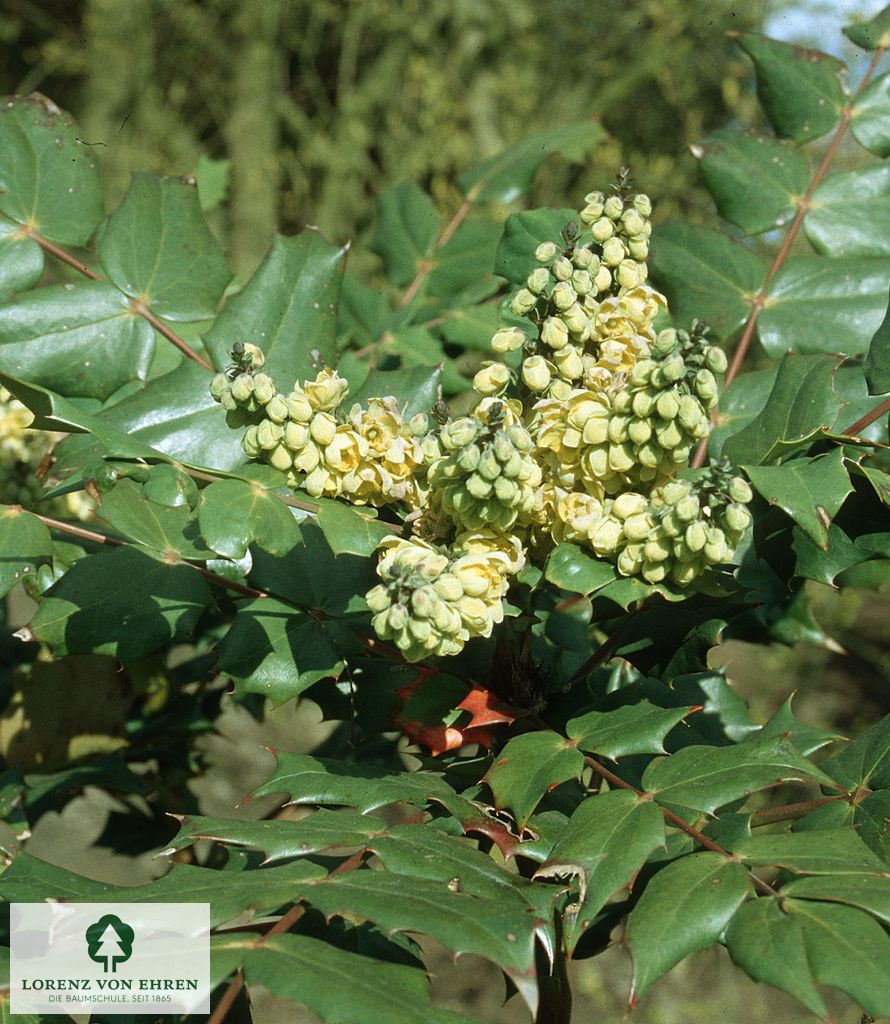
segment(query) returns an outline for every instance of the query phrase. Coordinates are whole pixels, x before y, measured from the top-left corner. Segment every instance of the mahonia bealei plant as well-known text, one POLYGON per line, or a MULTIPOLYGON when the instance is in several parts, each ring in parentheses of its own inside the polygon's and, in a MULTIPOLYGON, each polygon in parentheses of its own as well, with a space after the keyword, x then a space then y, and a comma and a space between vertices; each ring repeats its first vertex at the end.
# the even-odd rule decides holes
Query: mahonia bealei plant
POLYGON ((285 472, 288 485, 320 498, 344 498, 354 505, 395 506, 404 535, 383 540, 377 572, 382 582, 366 595, 376 634, 395 645, 408 660, 458 653, 470 637, 488 636, 505 615, 504 596, 528 558, 540 562, 559 542, 573 542, 615 565, 618 574, 686 587, 712 567, 731 562, 750 522, 750 485, 721 464, 701 471, 688 470, 694 449, 708 434, 727 363, 723 350, 708 344, 706 327, 654 329, 656 318, 667 313, 667 300, 647 283, 651 204, 647 195, 631 195, 623 174, 610 195, 594 191, 558 241, 543 241, 534 252, 537 264, 508 304, 515 322, 496 331, 490 345, 498 356, 521 353, 517 371, 503 361, 486 362, 473 379, 479 401, 467 415, 452 419, 444 405, 406 420, 395 397, 372 398, 366 408, 348 401, 349 383, 330 368, 284 394, 264 371, 264 354, 253 344, 236 345, 231 370, 216 376, 210 389, 233 427, 245 427, 244 452, 285 472))

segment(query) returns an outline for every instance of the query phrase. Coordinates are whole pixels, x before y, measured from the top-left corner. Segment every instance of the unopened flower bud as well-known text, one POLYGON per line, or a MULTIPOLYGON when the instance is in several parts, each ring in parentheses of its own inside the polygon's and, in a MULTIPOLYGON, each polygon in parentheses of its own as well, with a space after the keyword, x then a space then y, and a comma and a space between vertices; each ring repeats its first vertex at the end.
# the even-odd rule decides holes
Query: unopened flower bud
POLYGON ((214 377, 210 385, 210 393, 214 400, 219 402, 223 394, 229 390, 229 381, 227 377, 224 373, 217 373, 214 377))
POLYGON ((729 495, 733 502, 747 504, 751 502, 753 498, 753 493, 751 488, 744 478, 737 476, 732 478, 729 482, 727 490, 729 495))
POLYGON ((737 533, 744 533, 750 525, 752 520, 751 514, 743 504, 729 504, 724 511, 724 516, 726 524, 729 528, 737 533))
POLYGON ((639 235, 643 231, 644 225, 644 219, 634 207, 629 207, 622 212, 621 217, 621 222, 624 232, 629 236, 639 235))
POLYGON ((591 225, 591 230, 593 238, 596 242, 603 243, 614 236, 615 230, 615 226, 609 218, 604 216, 591 225))
POLYGON ((527 289, 523 288, 515 294, 510 303, 510 309, 513 314, 517 316, 525 315, 533 309, 537 300, 535 295, 527 289))
POLYGON ((708 369, 716 375, 722 374, 727 370, 728 361, 725 352, 721 349, 715 346, 708 346, 705 351, 705 362, 708 369))
POLYGON ((518 327, 503 327, 496 331, 491 340, 491 347, 496 353, 503 354, 517 350, 525 344, 526 336, 518 327))
POLYGON ((549 241, 539 244, 535 250, 535 257, 538 262, 543 263, 548 263, 553 259, 557 252, 557 246, 552 242, 549 241))
POLYGON ((549 271, 546 267, 539 267, 532 271, 528 276, 526 282, 528 290, 537 295, 542 294, 552 278, 549 271))
POLYGON ((569 333, 568 328, 564 321, 555 317, 548 317, 543 323, 541 331, 541 339, 543 343, 552 349, 557 351, 565 347, 569 341, 569 333))
POLYGON ((612 281, 612 275, 610 270, 605 266, 601 266, 596 274, 594 278, 594 283, 598 292, 605 292, 611 287, 612 281))
POLYGON ((612 220, 618 220, 624 209, 624 204, 621 198, 613 195, 605 199, 604 206, 604 215, 612 220))
POLYGON ((475 376, 473 382, 473 387, 476 392, 484 396, 500 395, 506 389, 510 381, 510 370, 504 363, 494 363, 480 369, 475 376))
POLYGON ((639 194, 634 197, 633 202, 634 209, 639 213, 641 217, 646 218, 650 217, 652 212, 652 204, 650 198, 644 194, 639 194))
POLYGON ((658 415, 665 420, 672 420, 678 415, 680 408, 680 402, 676 393, 673 390, 661 392, 658 396, 655 405, 658 415))
POLYGON ((597 258, 590 249, 584 246, 577 246, 572 256, 572 263, 577 269, 584 270, 590 269, 597 260, 597 258))
POLYGON ((559 256, 554 262, 552 268, 553 274, 558 281, 568 281, 571 277, 574 269, 570 260, 563 256, 559 256))
POLYGON ((254 378, 254 396, 260 405, 266 405, 277 393, 274 383, 270 377, 263 373, 258 373, 254 378))
POLYGON ((523 361, 521 373, 524 383, 530 390, 538 392, 546 390, 551 380, 551 372, 545 359, 541 356, 531 356, 523 361))

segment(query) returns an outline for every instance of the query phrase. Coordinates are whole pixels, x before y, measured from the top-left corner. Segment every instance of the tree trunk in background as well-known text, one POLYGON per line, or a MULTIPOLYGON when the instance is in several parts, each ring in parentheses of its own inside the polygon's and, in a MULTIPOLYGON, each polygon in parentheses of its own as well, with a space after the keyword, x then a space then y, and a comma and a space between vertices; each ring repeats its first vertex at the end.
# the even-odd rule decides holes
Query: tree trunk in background
POLYGON ((278 97, 285 88, 282 49, 278 38, 286 5, 284 0, 248 0, 241 4, 235 23, 236 51, 231 111, 224 130, 232 168, 229 236, 228 240, 232 263, 237 273, 248 273, 255 268, 268 248, 277 225, 278 197, 280 185, 278 97))

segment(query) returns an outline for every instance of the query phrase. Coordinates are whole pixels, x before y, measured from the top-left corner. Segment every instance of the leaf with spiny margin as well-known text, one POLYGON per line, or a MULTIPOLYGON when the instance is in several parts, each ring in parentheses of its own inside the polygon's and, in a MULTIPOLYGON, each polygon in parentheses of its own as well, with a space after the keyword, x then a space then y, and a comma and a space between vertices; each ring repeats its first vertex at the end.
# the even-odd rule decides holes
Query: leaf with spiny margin
POLYGON ((819 256, 799 256, 785 262, 770 283, 766 302, 757 323, 758 336, 769 357, 779 358, 788 350, 798 354, 834 352, 850 355, 865 353, 872 337, 880 325, 887 306, 890 283, 890 259, 864 256, 840 256, 830 259, 819 256))
POLYGON ((824 762, 821 766, 827 774, 844 786, 848 792, 853 792, 861 786, 867 786, 872 789, 890 788, 890 715, 888 715, 848 745, 843 751, 824 762))
POLYGON ((882 789, 868 795, 856 805, 854 816, 854 823, 863 841, 888 864, 887 870, 890 871, 890 789, 882 789))
POLYGON ((795 458, 780 465, 768 466, 747 465, 742 467, 753 486, 770 505, 778 506, 823 548, 828 546, 828 529, 853 488, 844 460, 843 448, 837 447, 825 455, 795 458))
POLYGON ((781 361, 775 381, 765 404, 757 416, 724 443, 722 453, 735 465, 769 464, 807 446, 830 429, 836 417, 838 400, 833 387, 834 372, 838 361, 834 355, 787 355, 781 361))
POLYGON ((350 340, 358 346, 364 346, 378 339, 391 319, 392 313, 387 295, 384 290, 371 286, 352 273, 344 270, 337 310, 337 323, 339 332, 348 336, 350 340))
POLYGON ((267 357, 264 369, 286 395, 295 383, 302 384, 305 379, 314 379, 321 368, 336 365, 336 308, 341 285, 346 249, 329 243, 318 232, 308 230, 294 236, 276 235, 269 252, 242 290, 229 298, 203 340, 217 369, 224 370, 231 362, 231 351, 236 342, 249 342, 259 346, 267 357))
POLYGON ((804 224, 807 237, 817 251, 830 257, 849 256, 890 256, 890 217, 887 212, 890 199, 890 167, 881 164, 829 176, 815 190, 804 224))
POLYGON ((586 798, 574 812, 543 864, 535 873, 535 878, 576 876, 579 880, 580 908, 566 920, 566 940, 568 951, 573 950, 599 910, 619 890, 632 884, 639 870, 653 851, 664 844, 664 818, 656 806, 627 791, 614 790, 586 798))
POLYGON ((32 514, 9 506, 0 505, 0 598, 6 595, 23 577, 35 573, 40 566, 52 562, 52 539, 48 528, 32 514))
POLYGON ((570 720, 567 724, 567 734, 581 750, 614 759, 627 755, 664 753, 663 742, 668 732, 688 715, 696 710, 695 706, 672 708, 659 708, 642 699, 639 703, 626 705, 607 711, 594 710, 570 720))
POLYGON ((747 235, 754 235, 780 227, 793 218, 798 200, 806 191, 809 180, 809 167, 807 161, 798 151, 770 136, 749 130, 722 129, 713 133, 702 143, 692 147, 693 155, 699 159, 702 178, 722 217, 741 228, 747 235))
POLYGON ((708 440, 708 455, 714 463, 720 459, 724 445, 728 439, 746 427, 762 410, 774 385, 778 367, 774 366, 763 370, 755 370, 741 374, 735 378, 721 396, 717 418, 708 440))
POLYGON ((642 776, 643 787, 660 803, 676 805, 707 813, 715 812, 719 807, 757 791, 789 781, 815 781, 836 789, 829 776, 806 759, 782 736, 755 737, 731 747, 689 746, 668 757, 660 758, 649 764, 642 776))
POLYGON ((381 541, 394 532, 385 524, 366 515, 349 505, 338 501, 318 499, 319 511, 317 517, 317 522, 331 549, 341 554, 351 554, 368 558, 376 551, 381 541))
POLYGON ((382 190, 377 197, 378 216, 376 229, 369 244, 371 249, 382 257, 389 280, 398 287, 403 287, 412 281, 421 263, 430 256, 442 223, 433 200, 417 185, 411 182, 404 182, 399 185, 382 190))
POLYGON ((253 797, 285 793, 293 804, 325 804, 353 807, 363 814, 393 803, 404 802, 423 808, 432 798, 454 796, 454 791, 441 777, 427 772, 401 772, 360 762, 351 762, 278 752, 276 768, 272 775, 254 791, 253 797))
POLYGON ((457 182, 462 191, 472 200, 482 202, 507 203, 516 200, 531 187, 536 170, 551 153, 560 152, 567 160, 580 161, 606 136, 601 126, 589 120, 577 123, 556 126, 532 133, 477 166, 458 175, 457 182))
POLYGON ((743 33, 736 38, 755 65, 758 97, 770 122, 779 136, 802 142, 822 136, 837 126, 841 110, 846 103, 845 83, 846 67, 841 60, 819 51, 791 45, 754 33, 743 33))
POLYGON ((583 756, 572 743, 556 733, 543 731, 522 734, 508 741, 483 778, 492 790, 496 808, 510 810, 520 828, 524 827, 543 795, 564 781, 579 778, 584 767, 583 756))
POLYGON ((290 934, 276 936, 258 946, 254 935, 236 932, 212 937, 212 955, 225 960, 227 975, 242 965, 248 986, 261 985, 277 998, 295 1001, 308 1007, 320 1020, 334 1024, 415 1024, 420 1017, 427 1024, 480 1024, 477 1020, 454 1011, 433 1006, 430 1002, 427 978, 424 971, 406 965, 390 963, 343 949, 314 937, 290 934))
POLYGON ((0 302, 8 302, 15 293, 25 291, 35 286, 39 281, 43 273, 44 265, 43 251, 37 243, 25 235, 19 226, 0 218, 0 302))
POLYGON ((410 369, 386 371, 375 370, 370 373, 361 387, 354 395, 350 395, 348 401, 366 406, 370 398, 392 396, 396 397, 405 417, 409 418, 417 413, 428 413, 439 396, 439 383, 442 369, 436 367, 415 367, 410 369))
POLYGON ((569 221, 577 220, 577 210, 540 208, 511 214, 506 220, 502 236, 498 246, 494 267, 495 273, 513 283, 524 282, 529 273, 538 266, 534 254, 536 247, 543 242, 551 241, 559 245, 561 233, 569 221))
POLYGON ((120 479, 102 497, 98 512, 114 531, 137 544, 148 549, 157 557, 174 561, 180 558, 206 561, 215 556, 198 535, 198 525, 190 509, 184 505, 171 507, 148 500, 137 483, 129 479, 120 479))
POLYGON ((654 982, 689 954, 709 947, 717 942, 733 915, 751 891, 749 874, 742 865, 714 852, 706 851, 685 856, 667 865, 650 880, 628 918, 625 940, 633 957, 634 973, 630 1005, 634 1005, 654 982))
POLYGON ((435 252, 431 260, 432 267, 426 280, 426 289, 436 297, 454 297, 468 287, 478 288, 491 279, 498 243, 501 236, 501 227, 497 224, 474 220, 464 222, 451 238, 435 252))
POLYGON ((0 210, 17 223, 29 226, 51 241, 66 245, 82 246, 87 243, 103 217, 103 199, 97 163, 89 148, 77 138, 77 126, 70 115, 44 96, 34 92, 30 97, 7 98, 0 106, 0 210))
POLYGON ((103 267, 109 278, 122 292, 149 307, 157 315, 173 321, 197 321, 211 318, 231 276, 222 248, 210 232, 201 209, 195 181, 140 172, 135 174, 122 203, 110 216, 97 241, 97 251, 103 267))
POLYGON ((767 267, 758 255, 722 233, 703 226, 672 222, 657 227, 653 233, 651 265, 653 280, 665 292, 676 323, 688 324, 698 317, 703 320, 721 337, 729 337, 744 323, 750 312, 752 298, 759 290, 766 276, 767 267))
POLYGON ((300 533, 296 520, 287 506, 274 494, 257 485, 252 485, 240 480, 229 479, 212 483, 202 490, 198 512, 201 535, 206 543, 216 552, 224 557, 238 559, 243 557, 252 543, 275 555, 284 555, 300 541, 300 533))
POLYGON ((802 899, 841 903, 862 909, 890 927, 890 875, 851 874, 839 876, 808 877, 797 879, 782 887, 781 895, 802 899))
POLYGON ((844 738, 840 733, 808 725, 797 719, 792 710, 793 693, 758 732, 757 736, 786 736, 798 751, 806 757, 830 743, 844 738))
POLYGON ((843 27, 842 31, 855 45, 867 50, 873 50, 890 46, 890 5, 879 11, 874 17, 867 21, 858 21, 843 27))
POLYGON ((28 627, 34 638, 51 646, 57 654, 110 654, 126 664, 152 652, 175 638, 188 635, 205 609, 214 602, 204 578, 188 566, 164 564, 134 548, 124 546, 90 555, 77 561, 45 594, 28 627))
POLYGON ((300 694, 321 679, 339 676, 345 665, 340 643, 339 626, 336 622, 321 621, 281 601, 269 597, 238 602, 238 613, 218 646, 218 668, 235 682, 235 691, 240 694, 257 693, 267 696, 275 707, 300 694))
POLYGON ((890 156, 890 74, 883 74, 872 81, 854 101, 850 125, 852 134, 864 148, 881 157, 890 156))
POLYGON ((148 373, 155 345, 153 328, 143 318, 134 316, 125 297, 115 288, 103 282, 86 281, 75 284, 51 285, 25 293, 0 306, 0 370, 55 390, 66 396, 106 399, 127 382, 145 378, 148 373))
POLYGON ((851 827, 808 831, 753 835, 734 846, 732 852, 744 862, 757 865, 771 865, 804 874, 830 875, 865 874, 886 874, 890 878, 890 867, 872 852, 851 827))
POLYGON ((569 542, 562 542, 548 556, 545 569, 545 576, 548 581, 565 590, 585 595, 592 593, 615 581, 617 577, 613 566, 605 560, 593 558, 577 545, 569 542))
POLYGON ((266 863, 313 854, 321 851, 334 852, 341 848, 365 847, 371 838, 386 832, 387 824, 382 819, 354 813, 322 809, 296 820, 271 820, 249 821, 197 816, 185 816, 180 819, 180 830, 168 846, 170 850, 183 848, 203 839, 210 839, 227 846, 243 847, 260 850, 266 854, 266 863))
POLYGON ((888 306, 883 319, 871 339, 864 365, 865 376, 868 384, 869 392, 874 395, 883 394, 890 391, 890 306, 888 306))

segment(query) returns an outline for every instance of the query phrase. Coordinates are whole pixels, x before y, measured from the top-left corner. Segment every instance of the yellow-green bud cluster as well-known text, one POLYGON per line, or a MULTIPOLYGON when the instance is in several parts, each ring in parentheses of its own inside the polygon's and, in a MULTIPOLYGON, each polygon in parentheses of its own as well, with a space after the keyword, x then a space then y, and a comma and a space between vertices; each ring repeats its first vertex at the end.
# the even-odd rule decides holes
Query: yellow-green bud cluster
POLYGON ((249 422, 255 422, 268 404, 277 394, 277 389, 269 375, 260 372, 265 362, 264 354, 256 345, 237 342, 232 351, 233 362, 226 372, 217 374, 211 382, 210 392, 215 401, 219 402, 226 411, 228 425, 237 427, 249 422))
POLYGON ((495 624, 503 620, 504 612, 502 600, 512 575, 519 571, 524 563, 521 545, 516 538, 495 535, 489 531, 459 533, 450 550, 416 539, 388 538, 382 542, 377 572, 382 582, 370 590, 366 597, 375 631, 381 639, 394 643, 408 661, 416 661, 432 656, 445 656, 457 653, 471 637, 490 635, 495 624))
POLYGON ((541 471, 534 458, 532 437, 509 404, 492 397, 482 401, 470 415, 443 424, 439 434, 442 455, 430 466, 428 479, 431 492, 440 498, 443 509, 459 530, 477 530, 488 526, 503 533, 511 530, 517 522, 527 519, 534 505, 535 492, 541 481, 541 471))
POLYGON ((619 287, 634 288, 648 278, 646 260, 649 253, 649 240, 652 229, 650 218, 652 207, 649 197, 641 194, 626 199, 619 195, 607 195, 602 192, 593 192, 585 196, 585 205, 579 215, 581 222, 589 229, 594 241, 599 247, 601 262, 609 270, 619 287))

